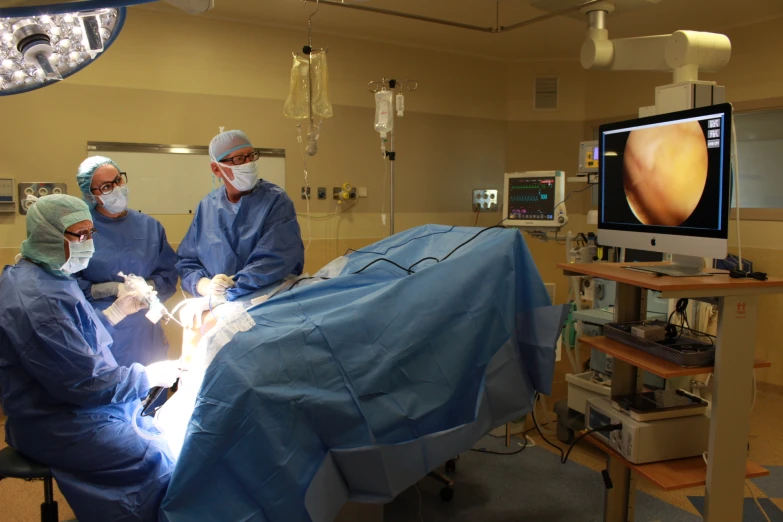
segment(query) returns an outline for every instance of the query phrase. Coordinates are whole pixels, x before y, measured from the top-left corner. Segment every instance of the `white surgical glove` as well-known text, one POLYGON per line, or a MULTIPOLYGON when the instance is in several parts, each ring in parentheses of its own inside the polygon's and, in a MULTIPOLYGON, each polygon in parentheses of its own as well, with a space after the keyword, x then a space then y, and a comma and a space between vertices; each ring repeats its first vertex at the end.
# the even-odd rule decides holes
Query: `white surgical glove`
POLYGON ((214 295, 206 297, 192 299, 180 310, 180 321, 183 326, 190 329, 196 329, 201 328, 203 323, 202 318, 203 313, 220 305, 227 302, 225 295, 214 295))
POLYGON ((203 278, 198 282, 197 289, 202 296, 215 295, 221 295, 225 294, 227 289, 234 287, 235 283, 231 277, 224 274, 218 274, 211 279, 203 278))
POLYGON ((146 281, 144 282, 154 290, 156 289, 154 281, 150 279, 144 280, 146 281))
POLYGON ((137 292, 127 290, 126 286, 123 284, 119 286, 118 296, 114 303, 103 312, 113 326, 120 322, 127 316, 137 312, 141 309, 147 306, 142 302, 141 297, 137 292))
POLYGON ((91 288, 91 292, 93 299, 97 300, 109 297, 117 296, 119 292, 119 288, 122 283, 114 282, 107 282, 101 283, 93 284, 91 288))
POLYGON ((149 382, 151 388, 157 387, 170 388, 176 381, 179 377, 181 372, 179 361, 162 361, 148 365, 145 368, 149 382))

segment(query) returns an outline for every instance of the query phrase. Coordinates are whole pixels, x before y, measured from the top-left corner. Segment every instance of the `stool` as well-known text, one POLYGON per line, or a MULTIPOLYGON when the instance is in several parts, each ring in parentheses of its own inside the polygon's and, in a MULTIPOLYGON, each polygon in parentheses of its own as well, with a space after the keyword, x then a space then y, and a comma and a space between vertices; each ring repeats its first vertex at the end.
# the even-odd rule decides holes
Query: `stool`
POLYGON ((9 446, 0 451, 0 481, 4 478, 15 478, 29 480, 43 480, 44 484, 44 502, 41 506, 41 522, 58 522, 58 508, 57 503, 53 499, 53 477, 49 468, 28 459, 11 447, 9 446))

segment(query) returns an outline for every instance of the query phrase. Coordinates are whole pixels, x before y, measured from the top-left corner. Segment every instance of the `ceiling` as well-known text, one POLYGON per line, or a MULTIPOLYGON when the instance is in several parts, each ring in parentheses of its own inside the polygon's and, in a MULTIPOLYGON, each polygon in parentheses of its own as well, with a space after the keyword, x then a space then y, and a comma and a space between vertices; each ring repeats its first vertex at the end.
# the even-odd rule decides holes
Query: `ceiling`
MULTIPOLYGON (((537 60, 577 60, 585 34, 586 22, 579 19, 579 15, 560 16, 501 34, 485 33, 322 4, 312 22, 315 43, 319 35, 339 35, 400 45, 420 47, 504 60, 532 61, 537 60)), ((783 3, 779 0, 615 0, 619 10, 608 17, 608 27, 612 38, 671 33, 680 29, 708 31, 722 31, 732 27, 783 16, 783 3), (622 10, 624 3, 643 6, 637 9, 622 10)), ((341 0, 345 2, 487 27, 495 27, 498 8, 500 25, 506 26, 548 13, 531 5, 552 5, 554 9, 579 4, 580 0, 341 0)), ((306 30, 308 17, 315 9, 315 2, 311 0, 305 5, 302 0, 215 0, 215 8, 203 17, 260 25, 306 30)), ((158 11, 177 12, 175 8, 159 2, 142 7, 158 11)))

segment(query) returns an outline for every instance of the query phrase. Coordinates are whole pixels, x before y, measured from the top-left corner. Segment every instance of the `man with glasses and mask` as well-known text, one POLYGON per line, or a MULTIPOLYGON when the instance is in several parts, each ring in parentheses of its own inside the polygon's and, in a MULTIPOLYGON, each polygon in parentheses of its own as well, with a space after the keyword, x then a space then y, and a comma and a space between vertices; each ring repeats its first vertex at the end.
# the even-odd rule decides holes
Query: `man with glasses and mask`
MULTIPOLYGON (((259 155, 243 131, 231 130, 219 134, 212 139, 209 148, 212 174, 224 181, 224 186, 206 196, 199 204, 191 225, 177 251, 179 260, 177 266, 183 288, 194 296, 209 297, 210 305, 237 299, 283 279, 290 274, 300 275, 304 266, 304 249, 293 203, 282 188, 263 180, 259 180, 258 163, 259 155)), ((188 323, 198 325, 200 317, 189 317, 183 311, 183 319, 188 323)))
MULTIPOLYGON (((124 280, 117 273, 132 274, 143 277, 156 292, 163 303, 176 292, 177 276, 175 265, 177 256, 167 241, 165 230, 159 222, 150 216, 128 208, 128 177, 110 158, 99 156, 87 158, 79 167, 76 178, 85 202, 91 207, 91 217, 98 232, 95 241, 96 251, 88 267, 75 276, 86 297, 97 310, 109 309, 117 297, 124 280)), ((161 323, 152 323, 145 316, 145 310, 132 315, 109 331, 114 341, 111 351, 120 366, 130 366, 133 362, 145 365, 167 359, 169 346, 161 323)))
MULTIPOLYGON (((80 522, 129 521, 157 520, 159 507, 175 464, 165 443, 141 438, 131 425, 141 400, 154 387, 170 387, 180 375, 177 361, 163 361, 145 367, 138 364, 118 365, 110 349, 112 340, 107 330, 142 308, 139 296, 121 285, 112 304, 101 313, 88 303, 72 274, 88 266, 95 250, 93 243, 97 236, 88 206, 76 197, 52 194, 39 199, 29 207, 26 218, 27 238, 21 245, 21 253, 15 265, 6 266, 0 277, 0 400, 7 419, 5 429, 8 444, 27 457, 50 467, 59 487, 80 522)), ((138 418, 136 422, 148 430, 152 428, 151 418, 138 418)))

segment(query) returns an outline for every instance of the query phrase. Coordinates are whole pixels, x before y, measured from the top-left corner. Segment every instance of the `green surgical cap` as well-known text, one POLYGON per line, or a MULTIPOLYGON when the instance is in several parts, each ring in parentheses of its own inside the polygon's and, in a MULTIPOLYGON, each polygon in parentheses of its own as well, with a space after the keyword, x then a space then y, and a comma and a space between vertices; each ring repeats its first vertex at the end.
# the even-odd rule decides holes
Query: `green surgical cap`
POLYGON ((109 158, 101 156, 92 156, 83 161, 78 168, 76 179, 83 196, 84 201, 92 208, 96 206, 97 202, 94 195, 90 191, 92 180, 96 170, 102 166, 107 165, 111 165, 120 170, 117 164, 109 158))
POLYGON ((237 130, 229 130, 216 135, 211 141, 209 148, 210 158, 214 161, 220 161, 233 152, 240 149, 253 146, 244 132, 237 130))
POLYGON ((26 219, 27 239, 21 244, 21 252, 24 257, 41 264, 51 272, 62 275, 60 268, 65 264, 64 231, 75 223, 92 220, 89 208, 84 202, 73 196, 57 194, 42 197, 29 207, 26 219))

